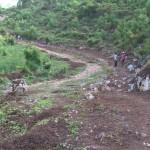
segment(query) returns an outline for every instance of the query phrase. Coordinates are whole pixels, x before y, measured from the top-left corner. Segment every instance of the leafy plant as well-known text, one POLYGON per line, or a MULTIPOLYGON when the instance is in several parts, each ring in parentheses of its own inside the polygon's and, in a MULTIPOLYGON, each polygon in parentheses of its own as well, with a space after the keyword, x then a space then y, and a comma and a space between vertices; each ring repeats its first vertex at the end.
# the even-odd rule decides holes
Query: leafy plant
POLYGON ((70 130, 70 135, 74 137, 76 137, 79 133, 79 124, 76 122, 68 122, 68 127, 70 130))
POLYGON ((10 123, 10 127, 12 131, 13 134, 18 135, 18 134, 21 135, 25 134, 27 129, 26 125, 22 125, 14 121, 11 121, 10 123))
POLYGON ((99 105, 98 104, 98 109, 102 112, 104 112, 105 108, 104 104, 103 103, 99 105))

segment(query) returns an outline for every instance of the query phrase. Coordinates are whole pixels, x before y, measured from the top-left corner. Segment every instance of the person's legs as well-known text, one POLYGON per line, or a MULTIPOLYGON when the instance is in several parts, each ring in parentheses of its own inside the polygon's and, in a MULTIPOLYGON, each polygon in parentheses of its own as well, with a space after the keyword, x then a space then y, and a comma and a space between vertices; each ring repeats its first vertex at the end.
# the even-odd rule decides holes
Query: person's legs
POLYGON ((120 62, 122 62, 122 68, 124 65, 124 59, 120 62))
POLYGON ((117 61, 115 59, 114 63, 114 67, 118 66, 117 65, 117 61))

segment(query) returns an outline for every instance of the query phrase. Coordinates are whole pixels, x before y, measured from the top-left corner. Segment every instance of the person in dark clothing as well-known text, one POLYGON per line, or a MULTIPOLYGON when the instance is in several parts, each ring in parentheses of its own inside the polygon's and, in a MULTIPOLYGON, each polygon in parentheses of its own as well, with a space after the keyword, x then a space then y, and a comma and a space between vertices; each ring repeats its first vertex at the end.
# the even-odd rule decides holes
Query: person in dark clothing
POLYGON ((114 67, 117 67, 118 56, 116 52, 114 54, 114 67))

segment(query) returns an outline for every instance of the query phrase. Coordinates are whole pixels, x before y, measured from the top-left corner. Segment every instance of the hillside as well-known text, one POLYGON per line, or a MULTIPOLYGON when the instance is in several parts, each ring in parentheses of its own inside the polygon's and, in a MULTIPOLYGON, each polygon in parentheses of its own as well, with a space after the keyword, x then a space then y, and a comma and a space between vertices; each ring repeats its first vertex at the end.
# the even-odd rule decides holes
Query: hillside
POLYGON ((106 47, 109 47, 115 50, 123 51, 122 50, 131 52, 138 56, 144 55, 150 52, 150 36, 149 38, 150 30, 150 0, 140 0, 136 1, 132 0, 84 0, 71 0, 73 1, 63 0, 59 1, 53 0, 41 0, 43 1, 35 0, 29 0, 25 1, 23 0, 19 0, 17 8, 12 8, 6 12, 7 17, 4 22, 1 23, 0 28, 0 33, 3 34, 21 35, 23 38, 33 40, 40 40, 52 43, 61 43, 79 45, 87 45, 91 47, 96 47, 101 50, 106 47))
POLYGON ((150 146, 150 68, 150 0, 56 0, 19 0, 17 7, 6 9, 0 9, 0 110, 0 150, 149 150, 150 146), (123 50, 126 55, 124 65, 118 57, 118 66, 114 66, 113 51, 117 51, 119 57, 123 50))

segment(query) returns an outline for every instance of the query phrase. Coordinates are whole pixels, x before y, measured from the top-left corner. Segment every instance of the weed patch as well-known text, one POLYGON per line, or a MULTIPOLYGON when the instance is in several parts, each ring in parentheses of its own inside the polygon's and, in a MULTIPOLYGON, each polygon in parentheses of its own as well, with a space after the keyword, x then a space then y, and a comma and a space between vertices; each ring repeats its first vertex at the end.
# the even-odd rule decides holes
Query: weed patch
POLYGON ((41 100, 37 101, 37 102, 31 109, 37 113, 38 113, 46 109, 49 109, 53 104, 53 100, 47 99, 45 100, 41 100))
POLYGON ((14 121, 11 121, 10 124, 10 128, 13 134, 16 135, 22 135, 26 133, 27 127, 26 125, 22 125, 14 121))
POLYGON ((38 121, 36 125, 40 125, 38 126, 43 125, 44 125, 48 123, 50 120, 55 119, 51 117, 49 118, 48 118, 38 121))
POLYGON ((76 122, 68 122, 68 127, 70 130, 70 135, 74 137, 76 137, 79 133, 79 124, 76 122))
POLYGON ((99 106, 98 104, 98 109, 102 112, 104 112, 105 108, 104 104, 100 104, 99 106))

